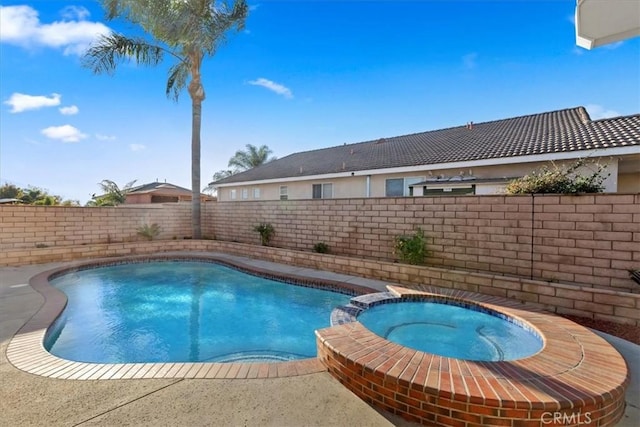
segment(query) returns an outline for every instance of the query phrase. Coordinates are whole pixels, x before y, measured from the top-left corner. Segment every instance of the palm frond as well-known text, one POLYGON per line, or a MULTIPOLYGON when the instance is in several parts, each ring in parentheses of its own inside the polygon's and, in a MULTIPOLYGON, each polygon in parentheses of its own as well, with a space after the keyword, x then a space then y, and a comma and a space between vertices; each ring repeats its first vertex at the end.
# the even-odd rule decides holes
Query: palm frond
POLYGON ((238 32, 245 28, 245 22, 249 11, 249 7, 245 0, 236 0, 230 8, 227 2, 222 3, 218 6, 211 9, 211 19, 204 33, 208 35, 210 49, 202 49, 210 55, 214 54, 218 46, 226 43, 228 31, 234 29, 238 32))
POLYGON ((189 63, 185 61, 180 61, 171 67, 169 71, 169 76, 166 87, 166 96, 177 102, 180 92, 186 87, 190 72, 189 63))
POLYGON ((136 182, 137 182, 137 180, 133 180, 129 182, 125 184, 126 185, 122 188, 122 192, 126 193, 130 191, 132 191, 131 190, 136 182))
POLYGON ((96 43, 89 48, 82 59, 82 65, 97 74, 113 74, 116 68, 119 63, 132 61, 139 65, 150 66, 154 66, 161 62, 164 54, 166 50, 160 46, 151 44, 140 38, 129 38, 116 33, 101 36, 96 43))

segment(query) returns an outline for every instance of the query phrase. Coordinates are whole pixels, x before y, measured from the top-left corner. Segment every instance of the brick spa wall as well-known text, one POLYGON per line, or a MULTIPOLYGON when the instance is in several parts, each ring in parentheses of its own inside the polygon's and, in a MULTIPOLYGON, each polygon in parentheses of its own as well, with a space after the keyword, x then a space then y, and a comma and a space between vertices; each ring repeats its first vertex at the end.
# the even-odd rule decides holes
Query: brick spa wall
POLYGON ((638 292, 640 287, 630 279, 628 269, 640 269, 640 194, 594 194, 590 195, 481 196, 378 198, 245 202, 218 202, 211 217, 207 217, 207 227, 220 240, 259 244, 259 235, 251 228, 261 222, 271 223, 275 229, 272 246, 309 251, 319 241, 327 243, 334 254, 389 261, 393 260, 392 249, 394 236, 413 233, 416 227, 421 227, 429 239, 427 263, 432 266, 452 268, 547 281, 568 283, 638 292))

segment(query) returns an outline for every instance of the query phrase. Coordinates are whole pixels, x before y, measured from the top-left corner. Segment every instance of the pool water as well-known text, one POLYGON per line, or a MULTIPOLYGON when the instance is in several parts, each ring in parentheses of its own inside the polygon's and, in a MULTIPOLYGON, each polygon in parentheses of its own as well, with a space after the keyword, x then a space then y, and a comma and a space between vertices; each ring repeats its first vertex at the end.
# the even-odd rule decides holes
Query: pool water
POLYGON ((51 284, 67 295, 68 303, 62 314, 50 328, 45 338, 45 347, 50 353, 65 359, 84 362, 107 363, 163 362, 272 362, 307 358, 316 356, 315 330, 330 326, 330 312, 337 306, 347 304, 350 297, 340 293, 288 284, 243 273, 235 269, 208 262, 156 261, 143 263, 133 263, 83 270, 63 275, 51 280, 51 284))
POLYGON ((514 323, 488 313, 451 304, 435 302, 400 302, 378 305, 363 311, 356 319, 374 333, 384 338, 413 349, 448 357, 478 361, 491 361, 514 360, 530 356, 542 349, 543 342, 537 335, 514 323))

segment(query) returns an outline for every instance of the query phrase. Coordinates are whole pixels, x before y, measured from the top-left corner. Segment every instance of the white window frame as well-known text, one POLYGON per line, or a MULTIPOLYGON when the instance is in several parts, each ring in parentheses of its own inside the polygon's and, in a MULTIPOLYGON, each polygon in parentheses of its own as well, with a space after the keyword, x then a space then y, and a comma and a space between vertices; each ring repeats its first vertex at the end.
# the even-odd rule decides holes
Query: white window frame
POLYGON ((230 189, 230 199, 232 200, 236 200, 237 196, 237 192, 236 189, 230 189))
POLYGON ((333 198, 334 191, 333 190, 333 183, 331 182, 326 182, 324 183, 316 183, 312 184, 312 197, 313 199, 317 199, 319 198, 314 197, 314 187, 316 186, 320 186, 320 195, 319 199, 325 199, 333 198), (328 196, 326 189, 328 186, 330 189, 330 193, 328 196))
POLYGON ((248 199, 249 191, 248 193, 248 188, 243 188, 241 191, 241 198, 244 200, 248 199))
POLYGON ((288 200, 288 186, 280 186, 280 191, 279 189, 280 195, 280 200, 288 200))
POLYGON ((260 188, 258 187, 254 187, 253 190, 253 198, 256 199, 260 199, 260 188))
POLYGON ((423 177, 418 177, 412 176, 414 177, 408 177, 386 178, 385 181, 385 197, 402 197, 411 196, 411 190, 409 186, 423 181, 426 179, 423 177), (402 196, 391 196, 387 195, 387 181, 392 180, 400 180, 401 178, 403 181, 403 192, 402 196))

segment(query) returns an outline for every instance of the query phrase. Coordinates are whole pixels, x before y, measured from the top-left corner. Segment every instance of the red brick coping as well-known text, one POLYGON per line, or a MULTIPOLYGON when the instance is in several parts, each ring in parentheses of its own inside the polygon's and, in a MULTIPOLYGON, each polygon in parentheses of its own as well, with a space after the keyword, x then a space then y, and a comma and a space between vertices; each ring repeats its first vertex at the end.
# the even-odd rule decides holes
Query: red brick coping
POLYGON ((402 298, 411 298, 420 295, 462 301, 502 313, 528 325, 540 334, 544 343, 543 349, 531 357, 512 361, 480 362, 444 357, 407 348, 379 337, 355 321, 316 331, 319 358, 333 376, 367 403, 425 425, 470 427, 491 425, 520 427, 557 425, 612 426, 623 416, 625 408, 625 391, 628 384, 628 373, 625 361, 619 353, 602 338, 574 322, 507 299, 459 291, 446 293, 417 291, 389 285, 389 290, 402 298))
POLYGON ((162 378, 204 378, 227 379, 273 378, 303 375, 327 371, 317 358, 275 363, 122 363, 110 364, 88 363, 67 360, 54 356, 45 349, 43 343, 47 329, 63 310, 67 302, 66 295, 49 284, 49 278, 66 272, 98 266, 130 262, 141 262, 150 260, 183 259, 213 261, 276 280, 292 281, 303 286, 309 286, 341 291, 348 294, 355 295, 372 292, 371 289, 346 283, 280 273, 210 255, 176 255, 162 254, 117 258, 101 259, 71 264, 38 274, 30 279, 30 285, 44 297, 45 301, 41 308, 17 333, 10 342, 7 349, 7 357, 10 363, 17 368, 32 374, 53 378, 88 380, 162 378))

